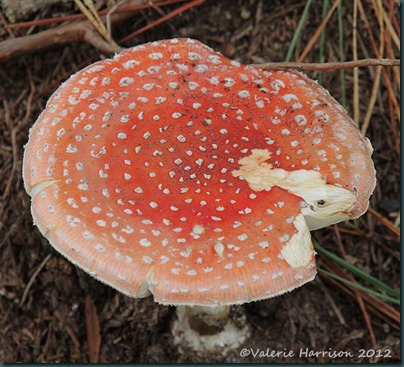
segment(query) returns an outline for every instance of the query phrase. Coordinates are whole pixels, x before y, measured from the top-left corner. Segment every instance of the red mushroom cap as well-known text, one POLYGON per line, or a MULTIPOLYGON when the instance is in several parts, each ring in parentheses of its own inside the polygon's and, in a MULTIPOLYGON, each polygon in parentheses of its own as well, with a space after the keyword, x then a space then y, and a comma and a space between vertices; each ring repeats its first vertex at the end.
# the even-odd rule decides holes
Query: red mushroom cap
POLYGON ((313 279, 316 274, 313 249, 303 215, 312 205, 294 186, 296 181, 312 176, 325 187, 344 190, 356 198, 343 210, 347 217, 359 216, 366 210, 369 197, 374 187, 374 172, 369 143, 362 137, 351 119, 323 88, 297 71, 266 72, 231 61, 197 41, 185 38, 150 43, 126 50, 113 58, 95 63, 75 74, 57 90, 31 130, 24 158, 24 177, 26 189, 32 198, 32 213, 36 224, 57 251, 98 279, 133 297, 143 297, 152 292, 157 302, 166 304, 219 305, 240 303, 267 298, 286 292, 313 279), (279 175, 299 170, 276 184, 264 177, 269 172, 279 175), (261 179, 256 181, 258 169, 264 169, 261 179))

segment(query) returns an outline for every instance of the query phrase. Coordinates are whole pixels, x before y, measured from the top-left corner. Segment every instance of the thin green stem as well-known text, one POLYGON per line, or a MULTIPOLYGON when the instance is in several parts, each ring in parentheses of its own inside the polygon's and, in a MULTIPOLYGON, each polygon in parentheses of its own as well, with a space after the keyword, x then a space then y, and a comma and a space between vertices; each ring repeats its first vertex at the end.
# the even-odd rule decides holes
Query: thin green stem
POLYGON ((308 0, 305 6, 301 17, 295 32, 292 39, 286 56, 285 61, 290 61, 298 39, 300 35, 305 21, 307 17, 310 6, 312 2, 312 0, 308 0))
POLYGON ((390 302, 397 305, 400 305, 400 300, 398 299, 387 296, 360 285, 352 282, 342 277, 336 275, 323 269, 318 268, 320 269, 317 270, 321 273, 325 274, 330 277, 352 286, 367 293, 375 296, 385 301, 390 302))
POLYGON ((383 282, 372 276, 368 274, 364 271, 347 262, 341 258, 329 251, 321 247, 317 244, 314 244, 314 247, 317 252, 322 254, 326 256, 349 271, 358 276, 382 290, 389 294, 393 297, 400 298, 400 293, 389 286, 383 282))
MULTIPOLYGON (((343 62, 345 61, 344 54, 344 37, 343 28, 342 7, 342 1, 340 1, 337 7, 338 17, 339 40, 339 45, 340 61, 343 62)), ((341 69, 340 72, 341 94, 341 104, 342 104, 345 109, 346 107, 346 99, 345 78, 345 70, 341 69)))
MULTIPOLYGON (((320 39, 319 58, 319 63, 323 63, 324 61, 324 50, 325 42, 326 28, 325 26, 322 32, 321 31, 320 39)), ((326 17, 329 6, 329 0, 324 0, 323 2, 322 15, 322 21, 326 17)), ((318 81, 320 85, 322 82, 323 74, 321 71, 318 76, 318 81)))

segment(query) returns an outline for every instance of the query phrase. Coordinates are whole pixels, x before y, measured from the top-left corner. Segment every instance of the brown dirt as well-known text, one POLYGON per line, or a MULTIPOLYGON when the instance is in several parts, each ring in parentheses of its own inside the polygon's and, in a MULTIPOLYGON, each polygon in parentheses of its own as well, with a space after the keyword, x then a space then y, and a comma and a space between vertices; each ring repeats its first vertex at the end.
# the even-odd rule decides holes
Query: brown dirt
MULTIPOLYGON (((322 276, 301 288, 279 298, 243 305, 253 329, 252 336, 243 346, 223 357, 220 352, 201 356, 190 353, 180 353, 172 341, 170 325, 175 316, 175 308, 156 305, 152 298, 131 299, 89 277, 55 252, 32 224, 29 198, 24 191, 21 173, 23 146, 27 142, 28 130, 61 80, 67 78, 77 66, 94 54, 94 48, 85 44, 73 44, 22 57, 0 66, 0 203, 0 362, 38 363, 43 362, 84 363, 89 361, 88 351, 93 340, 87 338, 85 301, 88 295, 93 302, 99 319, 101 338, 99 362, 110 363, 229 362, 239 363, 286 362, 352 363, 367 362, 398 362, 400 358, 400 332, 393 322, 368 313, 377 344, 373 345, 364 316, 355 297, 348 297, 322 276), (327 352, 323 355, 307 355, 306 351, 327 352), (241 356, 244 347, 251 351, 248 356, 241 356), (254 356, 252 352, 262 351, 264 356, 254 356), (278 356, 268 356, 272 352, 279 352, 278 356), (340 352, 334 359, 331 352, 340 352)), ((283 61, 304 7, 305 1, 211 0, 133 39, 128 46, 158 39, 186 36, 196 38, 228 56, 244 63, 283 61)), ((400 288, 399 238, 369 213, 356 221, 338 225, 339 232, 332 228, 317 231, 312 235, 317 243, 340 255, 343 247, 348 260, 396 289, 400 288)), ((398 129, 397 117, 390 117, 389 97, 383 76, 367 135, 374 146, 374 159, 378 172, 379 182, 371 201, 371 206, 393 223, 399 209, 399 154, 396 148, 394 129, 398 129)), ((315 0, 292 60, 296 60, 321 22, 322 1, 315 0)), ((336 12, 328 24, 326 33, 325 56, 326 61, 338 61, 338 26, 336 12)), ((362 68, 360 72, 360 109, 362 118, 369 102, 375 68, 362 68)), ((160 17, 155 10, 146 10, 133 20, 122 25, 115 35, 118 39, 160 17)), ((345 60, 352 60, 352 2, 343 2, 345 60)), ((338 101, 341 97, 339 71, 323 73, 322 83, 338 101)), ((359 58, 375 57, 363 21, 359 20, 359 58)), ((379 27, 370 1, 362 1, 377 43, 379 27)), ((352 70, 347 70, 345 81, 347 92, 347 109, 352 115, 353 107, 352 89, 353 83, 352 70)), ((397 83, 391 70, 386 70, 395 95, 399 99, 397 83)), ((318 41, 305 61, 318 61, 318 41)), ((10 37, 0 23, 0 41, 10 37)), ((318 256, 318 266, 327 264, 323 256, 318 256)), ((15 31, 16 36, 23 36, 27 29, 15 31)), ((392 13, 399 20, 397 4, 392 13)), ((384 1, 386 12, 391 1, 384 1)), ((72 9, 64 7, 63 11, 72 13, 72 9)), ((311 71, 310 76, 318 78, 318 74, 311 71)))

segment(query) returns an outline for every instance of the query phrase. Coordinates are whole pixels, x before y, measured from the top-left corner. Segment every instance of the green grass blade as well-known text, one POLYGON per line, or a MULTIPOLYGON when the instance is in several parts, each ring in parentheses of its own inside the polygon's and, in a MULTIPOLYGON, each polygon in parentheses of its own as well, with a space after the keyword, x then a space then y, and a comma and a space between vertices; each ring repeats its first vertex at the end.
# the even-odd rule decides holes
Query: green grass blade
POLYGON ((344 278, 331 273, 323 269, 318 269, 319 272, 325 274, 330 277, 347 284, 351 285, 351 286, 375 296, 385 301, 398 305, 400 305, 400 299, 393 298, 382 294, 360 285, 352 282, 344 278))
POLYGON ((307 16, 312 0, 308 0, 305 6, 301 17, 295 32, 292 38, 286 57, 285 61, 288 62, 290 61, 297 41, 301 33, 302 28, 307 16))
MULTIPOLYGON (((344 38, 343 29, 342 8, 342 1, 340 1, 337 7, 338 17, 339 40, 339 45, 340 61, 343 62, 345 61, 344 52, 344 38)), ((345 109, 346 107, 346 100, 345 79, 345 70, 341 68, 340 72, 341 98, 341 104, 342 104, 345 109)))
POLYGON ((384 291, 392 296, 396 298, 400 298, 400 293, 389 286, 383 282, 372 276, 368 274, 364 271, 349 263, 344 260, 331 252, 321 247, 317 244, 313 244, 316 251, 326 256, 332 260, 346 269, 372 284, 378 288, 384 291))
MULTIPOLYGON (((321 31, 320 39, 319 58, 319 62, 322 63, 324 62, 324 52, 325 42, 326 28, 325 26, 322 32, 321 31)), ((322 17, 322 21, 326 17, 329 6, 329 0, 323 0, 322 17)), ((318 76, 318 81, 320 85, 322 82, 323 73, 321 71, 318 76)))

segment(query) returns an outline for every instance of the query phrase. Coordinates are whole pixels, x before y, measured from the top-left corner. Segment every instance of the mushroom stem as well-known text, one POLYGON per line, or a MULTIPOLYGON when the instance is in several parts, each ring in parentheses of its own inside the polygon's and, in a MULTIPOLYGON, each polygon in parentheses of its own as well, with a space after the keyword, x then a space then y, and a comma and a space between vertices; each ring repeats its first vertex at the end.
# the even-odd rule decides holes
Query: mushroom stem
POLYGON ((191 349, 197 352, 201 353, 214 350, 219 348, 223 351, 234 349, 243 343, 250 336, 250 329, 246 322, 246 318, 243 307, 236 307, 242 312, 231 312, 230 306, 218 306, 214 307, 200 306, 179 306, 177 309, 177 320, 174 322, 172 330, 174 337, 174 343, 179 345, 181 352, 185 349, 191 349))

